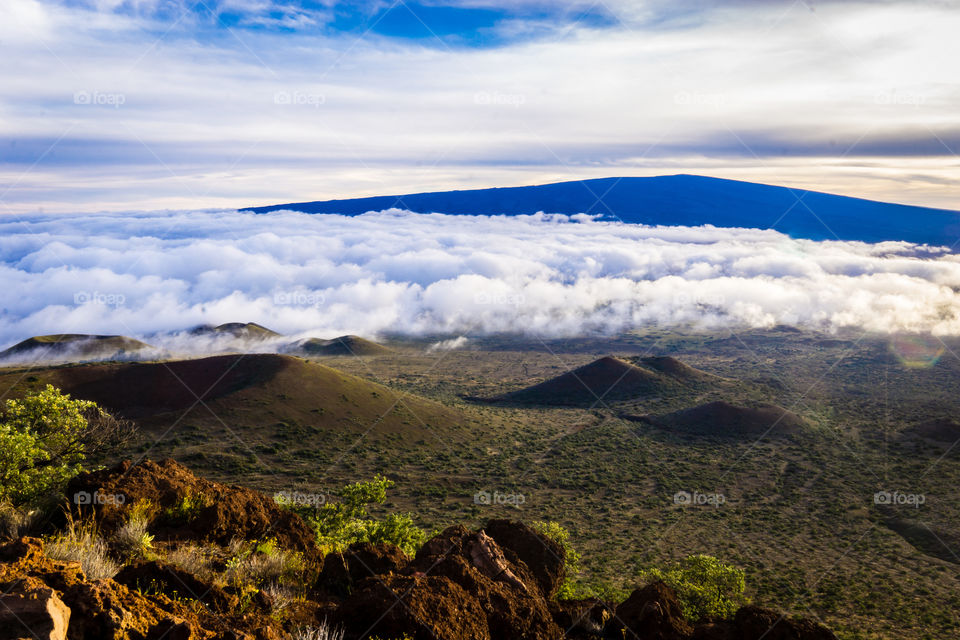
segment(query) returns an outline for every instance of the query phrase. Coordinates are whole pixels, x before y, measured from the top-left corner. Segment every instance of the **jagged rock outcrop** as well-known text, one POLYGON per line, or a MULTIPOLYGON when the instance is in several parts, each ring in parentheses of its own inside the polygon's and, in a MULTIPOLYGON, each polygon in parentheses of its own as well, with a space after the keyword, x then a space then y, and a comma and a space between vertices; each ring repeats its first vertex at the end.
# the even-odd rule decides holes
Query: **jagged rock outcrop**
MULTIPOLYGON (((406 629, 415 639, 470 640, 477 638, 513 638, 517 640, 559 640, 564 634, 553 618, 544 591, 553 591, 556 587, 544 572, 542 585, 537 575, 513 549, 503 547, 485 530, 471 532, 461 526, 453 526, 429 540, 399 575, 380 576, 366 580, 357 591, 344 601, 337 613, 337 619, 348 630, 348 637, 359 638, 367 634, 388 637, 406 629)), ((540 536, 522 524, 500 521, 492 528, 503 540, 532 542, 540 536)), ((532 549, 515 544, 530 560, 533 556, 532 549)), ((543 537, 541 543, 557 551, 556 544, 543 537)))
POLYGON ((282 548, 303 552, 309 556, 318 555, 314 533, 297 515, 279 506, 270 496, 247 488, 213 482, 195 475, 190 470, 173 460, 168 459, 158 462, 147 460, 135 465, 125 461, 111 468, 80 475, 70 483, 66 492, 75 516, 80 519, 92 515, 102 531, 109 534, 124 523, 131 507, 141 500, 147 500, 162 510, 182 505, 185 499, 192 503, 194 509, 186 517, 173 521, 157 520, 151 523, 151 531, 160 539, 192 540, 226 545, 234 538, 249 540, 273 537, 282 548))
POLYGON ((707 622, 694 627, 684 616, 675 592, 662 582, 655 582, 641 589, 635 590, 628 599, 618 606, 604 628, 604 637, 633 640, 836 640, 836 636, 828 629, 810 619, 793 619, 771 610, 749 605, 740 608, 731 620, 707 622))
POLYGON ((825 627, 809 619, 792 619, 772 610, 754 606, 744 606, 734 616, 733 625, 742 640, 793 640, 797 639, 808 640, 836 640, 835 634, 825 627))
POLYGON ((485 613, 474 594, 447 577, 418 575, 408 576, 395 575, 382 578, 371 578, 364 587, 353 594, 337 609, 334 619, 347 630, 348 638, 366 638, 374 634, 384 638, 410 637, 414 640, 494 640, 503 636, 491 636, 485 613))
POLYGON ((0 595, 0 638, 36 638, 40 640, 66 640, 71 611, 55 591, 38 580, 30 577, 14 585, 9 591, 0 595))
POLYGON ((664 583, 657 581, 634 591, 627 600, 617 606, 614 615, 607 624, 604 630, 604 637, 631 640, 685 640, 693 634, 693 626, 685 619, 675 592, 664 583))
POLYGON ((393 545, 385 544, 358 543, 349 546, 346 550, 329 554, 324 558, 323 567, 315 586, 318 591, 342 598, 347 596, 362 582, 368 578, 380 576, 387 576, 398 572, 408 564, 410 559, 402 550, 393 545))
MULTIPOLYGON (((151 588, 149 595, 111 579, 87 580, 78 563, 53 561, 45 555, 43 541, 33 538, 20 539, 0 545, 0 592, 4 593, 0 617, 0 638, 41 638, 49 640, 147 640, 163 638, 168 640, 278 640, 284 636, 269 617, 257 612, 240 615, 233 611, 223 615, 203 607, 195 608, 151 588)), ((131 569, 130 576, 138 573, 131 569)))
POLYGON ((483 529, 501 548, 512 552, 528 567, 533 574, 537 585, 546 599, 553 599, 565 579, 565 552, 559 544, 522 524, 505 520, 490 520, 483 529))
POLYGON ((617 606, 595 599, 557 601, 556 596, 565 576, 564 551, 559 544, 518 522, 492 519, 479 531, 453 525, 426 542, 412 559, 394 545, 361 543, 321 559, 309 527, 296 515, 281 509, 261 493, 202 480, 174 461, 146 462, 81 475, 70 485, 69 493, 86 492, 124 496, 124 500, 71 504, 72 516, 90 518, 108 536, 127 520, 131 506, 144 499, 162 510, 180 504, 185 496, 196 500, 187 519, 150 522, 164 549, 183 542, 200 543, 224 567, 232 560, 230 538, 262 539, 268 534, 286 548, 301 551, 304 597, 289 604, 283 628, 276 620, 273 597, 266 589, 250 589, 200 576, 156 558, 128 562, 112 579, 88 580, 79 563, 50 560, 40 539, 21 538, 0 545, 0 639, 25 637, 57 640, 283 640, 296 625, 329 622, 344 629, 346 640, 411 637, 415 640, 601 640, 837 640, 829 630, 809 619, 792 619, 761 607, 745 606, 730 620, 714 620, 696 625, 684 617, 676 593, 662 581, 646 585, 617 606))

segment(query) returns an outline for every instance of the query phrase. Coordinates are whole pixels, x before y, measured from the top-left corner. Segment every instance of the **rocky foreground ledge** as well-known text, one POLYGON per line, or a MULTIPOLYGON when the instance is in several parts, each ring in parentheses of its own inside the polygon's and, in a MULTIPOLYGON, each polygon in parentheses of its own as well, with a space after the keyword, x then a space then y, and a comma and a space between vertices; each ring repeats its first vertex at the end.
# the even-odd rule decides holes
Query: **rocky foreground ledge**
POLYGON ((163 554, 131 560, 110 578, 89 579, 78 562, 51 560, 40 538, 23 537, 0 544, 0 639, 81 640, 276 640, 311 637, 317 639, 509 640, 614 639, 647 640, 835 640, 835 634, 810 619, 790 619, 774 611, 754 606, 742 607, 731 619, 697 623, 684 619, 675 592, 659 581, 636 590, 619 605, 595 599, 564 601, 555 598, 565 574, 562 548, 521 523, 494 519, 477 531, 454 525, 431 539, 411 558, 394 545, 355 544, 342 553, 320 554, 302 520, 255 491, 202 480, 174 461, 123 466, 78 477, 68 491, 124 495, 124 502, 72 507, 71 517, 91 519, 106 532, 121 525, 123 512, 146 499, 159 506, 175 505, 185 496, 203 494, 214 498, 179 528, 159 522, 152 526, 158 549, 171 545, 201 545, 213 554, 219 545, 235 544, 231 537, 282 539, 303 558, 304 588, 296 600, 284 603, 282 617, 270 593, 219 584, 162 559, 163 554), (304 629, 339 630, 343 635, 302 635, 304 629))

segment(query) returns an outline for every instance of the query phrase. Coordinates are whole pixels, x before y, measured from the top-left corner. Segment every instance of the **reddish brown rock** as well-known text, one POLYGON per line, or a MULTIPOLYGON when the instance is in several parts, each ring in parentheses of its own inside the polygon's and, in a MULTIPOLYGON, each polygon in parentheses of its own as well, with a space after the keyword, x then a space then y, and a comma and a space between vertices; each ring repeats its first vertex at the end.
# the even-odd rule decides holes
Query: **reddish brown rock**
POLYGON ((739 635, 737 637, 743 640, 808 640, 836 640, 835 634, 825 627, 809 619, 792 619, 774 611, 754 606, 745 606, 738 610, 734 617, 733 623, 739 635))
MULTIPOLYGON (((273 620, 257 612, 239 615, 234 611, 223 614, 192 604, 182 591, 175 600, 160 592, 148 590, 149 595, 111 579, 87 581, 77 563, 54 562, 44 555, 42 541, 29 537, 0 545, 0 592, 18 600, 11 600, 9 609, 32 617, 38 629, 57 635, 60 628, 58 619, 65 623, 66 640, 207 640, 231 638, 235 640, 279 640, 284 637, 273 620), (58 600, 69 610, 69 619, 65 617, 57 604, 58 600), (23 602, 31 598, 37 602, 23 602)), ((0 623, 0 638, 20 637, 14 625, 0 623)), ((162 566, 158 564, 152 574, 161 579, 162 566)), ((189 574, 182 574, 181 579, 188 579, 189 574)))
POLYGON ((732 622, 712 622, 699 625, 694 629, 693 640, 742 640, 737 629, 732 622))
MULTIPOLYGON (((335 622, 344 626, 349 638, 365 638, 373 636, 384 638, 398 638, 409 636, 416 640, 490 640, 507 636, 491 636, 487 626, 486 615, 474 596, 450 579, 442 576, 401 576, 393 575, 383 580, 371 579, 359 590, 344 602, 335 614, 335 622)), ((515 639, 521 636, 508 636, 515 639)))
POLYGON ((524 592, 529 593, 528 588, 514 572, 500 547, 484 531, 480 531, 466 540, 465 549, 473 566, 483 574, 495 581, 503 581, 524 592))
POLYGON ((365 579, 378 576, 386 576, 398 572, 408 564, 410 559, 403 551, 394 545, 386 544, 356 543, 347 548, 343 553, 335 552, 327 555, 323 561, 323 566, 316 584, 316 590, 339 597, 345 597, 365 579))
POLYGON ((555 621, 564 632, 564 638, 568 640, 592 640, 601 636, 606 623, 613 615, 614 607, 596 598, 586 598, 588 599, 568 600, 551 603, 551 612, 555 621))
POLYGON ((146 460, 136 465, 124 462, 112 468, 79 475, 70 484, 66 493, 74 513, 79 519, 92 514, 103 532, 110 534, 126 521, 131 506, 142 500, 148 500, 162 510, 177 507, 186 497, 198 507, 184 519, 174 520, 157 517, 150 524, 150 529, 159 539, 192 540, 226 545, 234 538, 253 540, 274 537, 281 548, 302 552, 309 557, 318 556, 314 533, 298 515, 277 505, 272 497, 250 489, 213 482, 197 476, 175 461, 169 459, 159 462, 146 460))
POLYGON ((490 520, 483 529, 497 544, 500 548, 513 553, 532 573, 539 589, 547 599, 553 598, 565 578, 565 558, 564 551, 558 543, 538 533, 522 523, 505 520, 490 520))
POLYGON ((25 579, 8 592, 0 595, 0 639, 31 638, 37 640, 65 640, 70 619, 70 610, 59 597, 56 592, 36 579, 25 579))
POLYGON ((562 637, 562 631, 554 621, 547 602, 537 584, 536 578, 526 565, 510 549, 503 549, 482 532, 470 532, 459 526, 449 528, 426 543, 407 568, 407 573, 447 577, 461 587, 475 599, 485 613, 488 631, 493 638, 514 638, 518 640, 549 640, 562 637))
POLYGON ((183 597, 199 601, 214 611, 221 613, 232 613, 240 603, 237 596, 227 593, 219 587, 199 579, 192 574, 177 567, 170 566, 158 561, 140 561, 122 568, 112 580, 133 589, 162 593, 172 598, 183 597))
MULTIPOLYGON (((76 584, 63 594, 63 600, 71 608, 72 620, 69 630, 69 639, 76 640, 95 638, 105 640, 136 640, 147 637, 161 627, 165 629, 173 625, 180 624, 189 613, 183 610, 184 618, 173 613, 183 608, 163 595, 154 595, 148 598, 108 579, 76 584)), ((209 637, 213 634, 207 633, 196 637, 209 637)))
POLYGON ((674 591, 664 583, 658 581, 634 591, 628 599, 616 607, 615 613, 604 628, 604 637, 611 638, 633 640, 685 640, 693 634, 693 628, 685 619, 674 591))

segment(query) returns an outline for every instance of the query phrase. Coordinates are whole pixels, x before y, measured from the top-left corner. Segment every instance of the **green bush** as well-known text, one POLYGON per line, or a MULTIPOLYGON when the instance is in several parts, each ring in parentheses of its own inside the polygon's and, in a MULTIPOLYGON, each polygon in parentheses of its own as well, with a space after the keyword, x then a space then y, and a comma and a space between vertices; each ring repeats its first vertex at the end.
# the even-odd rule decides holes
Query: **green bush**
POLYGON ((84 435, 89 428, 88 415, 98 410, 94 402, 73 399, 48 384, 45 390, 18 400, 7 400, 0 419, 0 498, 17 505, 31 502, 60 487, 81 471, 81 462, 85 459, 84 435))
POLYGON ((416 526, 410 514, 391 514, 378 521, 370 517, 367 510, 368 505, 385 503, 387 489, 393 486, 393 482, 379 475, 371 481, 355 483, 344 487, 339 491, 339 501, 326 503, 317 508, 279 503, 300 514, 315 529, 318 544, 325 552, 341 551, 351 544, 358 542, 383 543, 396 545, 408 554, 413 555, 427 539, 428 533, 416 526))
POLYGON ((556 522, 550 521, 538 521, 531 524, 534 530, 556 542, 563 549, 565 564, 566 576, 557 593, 556 598, 562 600, 578 597, 580 590, 577 585, 576 579, 581 570, 581 554, 575 550, 569 540, 570 532, 556 522))
POLYGON ((99 408, 94 402, 74 399, 48 384, 44 390, 30 394, 19 400, 8 399, 0 411, 0 502, 8 502, 13 505, 34 504, 50 493, 62 488, 64 484, 82 470, 81 464, 87 456, 106 451, 114 451, 130 441, 136 433, 134 425, 130 421, 117 420, 99 408))
POLYGON ((162 518, 167 524, 186 524, 191 522, 198 517, 201 512, 206 508, 211 505, 211 500, 201 493, 195 494, 188 492, 179 498, 175 504, 163 509, 162 518))
POLYGON ((155 506, 149 500, 143 499, 133 505, 128 512, 126 520, 115 533, 114 540, 121 551, 129 558, 147 557, 152 553, 154 535, 149 533, 149 524, 156 510, 155 506))
POLYGON ((676 591, 682 609, 687 618, 695 621, 711 617, 727 618, 733 615, 744 601, 745 575, 743 570, 723 563, 718 559, 708 555, 699 554, 689 556, 664 570, 653 568, 641 573, 646 580, 661 580, 676 591))

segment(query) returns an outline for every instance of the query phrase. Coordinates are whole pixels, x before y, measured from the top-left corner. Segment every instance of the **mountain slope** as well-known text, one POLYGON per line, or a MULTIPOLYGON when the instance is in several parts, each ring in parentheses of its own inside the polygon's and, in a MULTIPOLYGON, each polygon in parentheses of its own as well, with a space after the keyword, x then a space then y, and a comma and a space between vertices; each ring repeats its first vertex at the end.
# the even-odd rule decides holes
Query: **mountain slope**
POLYGON ((202 325, 191 330, 190 334, 195 335, 228 336, 242 340, 247 340, 251 341, 264 340, 282 335, 258 324, 254 323, 247 323, 233 322, 216 326, 202 325))
POLYGON ((714 436, 744 436, 757 437, 765 435, 778 436, 798 433, 807 428, 808 424, 802 417, 777 405, 765 404, 750 407, 734 405, 725 401, 716 401, 647 420, 651 424, 664 429, 680 432, 714 436))
POLYGON ((905 430, 902 435, 906 437, 915 437, 935 441, 944 444, 954 444, 960 437, 960 422, 952 418, 944 417, 940 417, 927 420, 912 426, 905 430))
POLYGON ((348 335, 328 340, 317 338, 310 338, 293 344, 288 347, 288 351, 292 353, 301 353, 306 355, 323 356, 352 356, 375 355, 390 353, 390 349, 379 344, 354 335, 348 335))
MULTIPOLYGON (((135 420, 141 427, 164 429, 187 424, 205 431, 226 429, 243 433, 244 441, 256 434, 285 437, 295 432, 304 435, 325 431, 357 435, 370 430, 373 435, 395 433, 413 437, 433 439, 435 433, 449 434, 465 421, 459 412, 418 396, 402 394, 374 382, 283 354, 228 355, 158 363, 117 363, 71 366, 35 371, 28 382, 32 387, 50 383, 75 397, 92 400, 117 415, 135 420)), ((0 384, 25 390, 19 372, 0 376, 0 384)))
POLYGON ((55 335, 35 336, 22 341, 0 353, 0 361, 14 358, 23 357, 35 360, 57 360, 63 358, 121 358, 129 354, 151 348, 148 344, 126 336, 112 335, 63 334, 55 335))
POLYGON ((497 400, 526 404, 553 406, 603 406, 610 403, 672 393, 679 390, 680 384, 671 377, 640 368, 617 358, 608 356, 538 384, 505 394, 497 400))
POLYGON ((674 175, 654 177, 605 178, 531 186, 410 194, 251 207, 243 210, 261 213, 278 210, 356 215, 395 207, 421 213, 436 212, 459 215, 533 214, 539 211, 567 214, 588 213, 626 222, 656 225, 711 225, 727 227, 772 228, 794 237, 818 240, 858 240, 868 242, 898 240, 939 245, 952 245, 960 236, 960 212, 879 202, 812 191, 701 176, 674 175))
POLYGON ((648 356, 639 358, 639 363, 648 368, 669 376, 683 383, 692 384, 700 383, 709 384, 718 384, 726 381, 723 378, 692 367, 670 356, 648 356))

